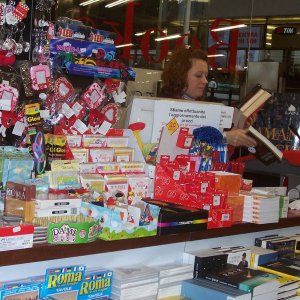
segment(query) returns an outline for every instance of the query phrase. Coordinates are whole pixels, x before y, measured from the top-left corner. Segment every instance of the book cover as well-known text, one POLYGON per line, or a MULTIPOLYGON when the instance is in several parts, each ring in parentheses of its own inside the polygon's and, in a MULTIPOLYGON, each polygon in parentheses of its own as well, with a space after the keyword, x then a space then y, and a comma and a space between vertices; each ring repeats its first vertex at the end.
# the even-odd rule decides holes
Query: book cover
POLYGON ((285 263, 281 261, 277 261, 277 262, 270 263, 259 266, 257 267, 259 271, 260 270, 267 272, 286 278, 296 280, 300 280, 300 267, 293 265, 288 265, 285 263))
POLYGON ((225 268, 227 264, 228 254, 226 253, 219 253, 215 251, 211 250, 208 250, 208 251, 189 255, 194 256, 194 278, 201 278, 205 277, 206 274, 210 272, 216 272, 221 269, 225 268))
POLYGON ((204 299, 215 300, 251 300, 251 293, 245 292, 238 289, 226 286, 220 285, 220 284, 203 279, 192 279, 183 281, 181 291, 181 295, 189 299, 194 300, 204 299), (201 294, 201 299, 200 297, 201 294))
POLYGON ((254 128, 255 127, 250 126, 247 130, 247 135, 256 140, 257 145, 255 146, 257 147, 249 147, 248 150, 250 153, 256 156, 256 158, 266 165, 268 165, 276 161, 281 161, 284 154, 263 135, 254 128))
POLYGON ((219 270, 211 273, 207 273, 204 278, 215 282, 229 286, 240 289, 244 291, 250 292, 254 295, 265 293, 272 291, 277 289, 279 284, 274 280, 277 276, 263 271, 246 268, 239 268, 234 265, 228 264, 225 268, 219 270))
POLYGON ((274 234, 272 235, 268 235, 260 237, 255 238, 255 242, 254 240, 255 244, 254 245, 258 247, 261 247, 262 243, 263 240, 271 238, 278 238, 279 236, 278 234, 274 234))
POLYGON ((261 85, 257 85, 248 93, 240 105, 239 105, 235 108, 233 118, 233 122, 234 126, 240 128, 244 128, 246 122, 248 118, 249 118, 259 111, 262 107, 272 96, 272 95, 261 87, 261 85))
POLYGON ((283 236, 276 236, 272 237, 263 239, 261 243, 261 247, 266 248, 267 242, 269 241, 282 239, 286 239, 289 237, 283 236))
POLYGON ((290 257, 294 256, 294 252, 296 240, 294 239, 289 238, 285 239, 280 239, 270 240, 266 242, 266 248, 269 249, 274 250, 278 252, 278 256, 279 258, 284 257, 290 257))
POLYGON ((300 127, 300 112, 299 108, 300 102, 300 93, 275 93, 271 100, 266 103, 262 109, 258 114, 254 127, 262 134, 280 150, 282 151, 287 150, 300 150, 300 140, 290 129, 290 124, 298 131, 300 127))
POLYGON ((250 264, 249 267, 252 268, 257 269, 257 266, 268 263, 277 261, 278 257, 278 252, 270 249, 265 249, 260 247, 254 246, 248 248, 251 250, 250 264))

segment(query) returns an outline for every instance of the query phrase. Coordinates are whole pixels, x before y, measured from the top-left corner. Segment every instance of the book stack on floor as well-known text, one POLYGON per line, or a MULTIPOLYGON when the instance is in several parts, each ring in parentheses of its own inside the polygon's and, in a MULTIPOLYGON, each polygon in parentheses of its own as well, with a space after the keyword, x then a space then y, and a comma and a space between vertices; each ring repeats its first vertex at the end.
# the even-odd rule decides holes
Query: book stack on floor
POLYGON ((274 223, 279 223, 279 203, 280 197, 275 195, 270 195, 252 194, 250 195, 245 195, 244 206, 243 221, 251 223, 259 224, 274 223))
POLYGON ((171 264, 165 265, 155 267, 158 271, 158 278, 159 282, 157 299, 167 299, 170 297, 180 296, 182 283, 183 280, 192 279, 193 275, 194 265, 192 264, 171 264))
POLYGON ((158 288, 158 271, 153 268, 145 266, 132 266, 134 267, 122 268, 114 268, 114 276, 112 288, 112 298, 115 300, 136 300, 140 299, 147 300, 156 300, 157 296, 158 288))

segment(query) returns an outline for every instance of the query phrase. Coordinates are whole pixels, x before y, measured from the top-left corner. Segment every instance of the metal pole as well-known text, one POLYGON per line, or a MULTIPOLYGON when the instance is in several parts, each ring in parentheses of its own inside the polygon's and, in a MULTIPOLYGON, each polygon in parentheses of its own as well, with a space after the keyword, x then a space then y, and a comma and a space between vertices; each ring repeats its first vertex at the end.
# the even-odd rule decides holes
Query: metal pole
MULTIPOLYGON (((188 34, 189 32, 190 17, 191 7, 191 1, 193 0, 185 0, 185 12, 184 19, 183 34, 188 34)), ((185 45, 188 45, 188 37, 186 36, 184 40, 185 45)))

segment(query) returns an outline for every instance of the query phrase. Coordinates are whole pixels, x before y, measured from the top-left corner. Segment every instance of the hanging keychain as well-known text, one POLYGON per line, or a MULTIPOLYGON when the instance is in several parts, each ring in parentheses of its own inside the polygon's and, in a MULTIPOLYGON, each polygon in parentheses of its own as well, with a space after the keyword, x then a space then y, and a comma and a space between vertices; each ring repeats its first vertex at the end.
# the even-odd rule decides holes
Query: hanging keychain
POLYGON ((25 28, 25 24, 23 22, 19 22, 18 25, 19 36, 19 40, 18 42, 22 47, 22 51, 27 53, 29 51, 30 47, 30 43, 25 41, 24 40, 23 36, 23 32, 25 28))

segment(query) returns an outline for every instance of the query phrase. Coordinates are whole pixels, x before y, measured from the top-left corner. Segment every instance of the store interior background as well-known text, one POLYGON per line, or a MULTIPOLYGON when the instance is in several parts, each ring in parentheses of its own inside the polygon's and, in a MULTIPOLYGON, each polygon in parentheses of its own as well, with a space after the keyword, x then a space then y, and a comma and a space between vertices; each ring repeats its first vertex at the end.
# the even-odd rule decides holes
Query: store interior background
POLYGON ((200 45, 210 54, 219 56, 210 58, 210 81, 216 81, 219 87, 218 91, 212 91, 208 87, 207 96, 216 101, 239 101, 258 81, 273 92, 299 91, 300 63, 300 16, 294 13, 300 12, 300 2, 296 0, 197 0, 131 0, 109 8, 104 6, 116 1, 110 0, 91 0, 87 6, 84 0, 57 0, 56 4, 53 9, 53 19, 63 16, 80 20, 89 25, 99 28, 117 32, 118 57, 125 60, 137 70, 137 81, 128 85, 129 93, 146 96, 156 96, 161 72, 170 53, 182 43, 200 45), (215 51, 213 49, 217 42, 211 35, 211 29, 217 21, 219 27, 228 26, 232 24, 244 24, 248 27, 217 32, 219 39, 227 45, 219 45, 215 51), (284 35, 275 30, 280 27, 293 28, 293 33, 288 32, 284 35), (159 41, 154 39, 164 36, 180 35, 177 38, 159 41), (231 32, 238 32, 238 42, 235 47, 231 32), (191 36, 182 39, 187 33, 191 36), (235 65, 233 59, 236 54, 235 65))
MULTIPOLYGON (((110 8, 106 6, 116 2, 113 0, 58 0, 53 8, 53 20, 63 16, 80 20, 86 24, 102 29, 117 32, 116 44, 118 48, 118 57, 134 68, 136 72, 136 80, 127 84, 127 104, 135 96, 151 97, 156 96, 160 86, 160 77, 163 68, 173 50, 183 44, 200 46, 209 54, 209 80, 206 96, 206 100, 232 105, 237 105, 258 82, 266 89, 273 93, 300 93, 300 15, 294 14, 300 12, 300 1, 296 0, 153 0, 125 0, 121 3, 110 8), (242 24, 246 27, 217 31, 213 30, 224 27, 242 24)), ((246 162, 246 170, 248 177, 255 180, 255 184, 277 185, 282 183, 286 175, 290 176, 289 189, 298 184, 299 167, 292 166, 288 163, 274 164, 267 168, 259 162, 246 162)), ((122 117, 119 126, 124 127, 124 123, 122 117)), ((128 110, 124 109, 123 117, 128 110)))

